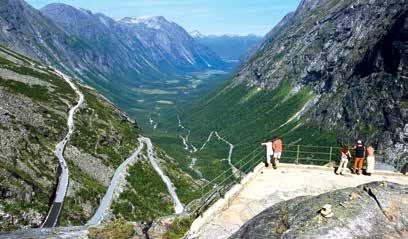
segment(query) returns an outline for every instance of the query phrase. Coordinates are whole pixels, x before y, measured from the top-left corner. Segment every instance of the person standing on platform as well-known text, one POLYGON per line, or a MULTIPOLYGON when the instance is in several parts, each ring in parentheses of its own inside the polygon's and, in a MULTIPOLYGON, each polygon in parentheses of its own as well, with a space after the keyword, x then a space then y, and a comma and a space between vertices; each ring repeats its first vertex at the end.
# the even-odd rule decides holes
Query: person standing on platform
POLYGON ((366 172, 368 176, 371 176, 374 171, 375 161, 374 148, 372 146, 368 146, 367 149, 367 159, 366 172))
POLYGON ((358 140, 356 145, 353 148, 354 151, 355 149, 355 154, 353 172, 358 175, 359 175, 363 172, 362 171, 364 160, 366 149, 362 141, 360 140, 358 140))
POLYGON ((279 160, 280 160, 283 149, 283 144, 282 140, 277 137, 275 137, 272 145, 273 151, 274 152, 273 157, 272 165, 274 169, 278 169, 277 168, 279 164, 279 160))
POLYGON ((341 150, 341 159, 339 165, 339 166, 336 171, 336 175, 337 174, 343 175, 344 172, 347 167, 348 162, 351 157, 350 150, 349 152, 349 147, 346 145, 344 145, 341 150))
POLYGON ((273 152, 274 154, 273 150, 273 146, 272 148, 273 143, 271 139, 270 141, 260 144, 266 146, 266 156, 265 167, 268 167, 270 163, 271 164, 272 164, 273 152))

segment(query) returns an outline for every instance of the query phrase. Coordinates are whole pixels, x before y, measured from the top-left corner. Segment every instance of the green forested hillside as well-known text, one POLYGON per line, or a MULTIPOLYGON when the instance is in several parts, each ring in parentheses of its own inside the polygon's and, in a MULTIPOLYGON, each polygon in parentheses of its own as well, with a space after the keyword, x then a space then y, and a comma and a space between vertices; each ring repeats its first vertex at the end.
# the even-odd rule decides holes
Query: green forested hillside
MULTIPOLYGON (((201 151, 200 149, 208 138, 211 132, 216 131, 222 137, 234 145, 231 161, 237 168, 251 158, 246 156, 255 150, 260 153, 263 149, 259 144, 276 136, 281 137, 285 144, 299 144, 329 146, 339 145, 333 132, 322 130, 317 126, 298 117, 316 98, 311 89, 305 88, 298 91, 284 81, 274 90, 264 90, 258 87, 249 87, 242 84, 235 84, 229 81, 225 85, 194 104, 179 110, 179 116, 185 129, 179 128, 177 115, 174 111, 166 121, 162 121, 157 130, 153 132, 151 136, 153 140, 167 151, 171 155, 178 159, 179 163, 195 177, 198 177, 197 171, 201 172, 202 176, 207 179, 213 178, 230 168, 226 159, 229 151, 229 145, 214 136, 201 151), (190 152, 185 149, 180 136, 188 135, 188 129, 190 133, 188 144, 194 145, 198 150, 197 152, 190 152), (193 170, 189 167, 193 158, 197 159, 193 170)), ((264 153, 257 155, 258 162, 263 161, 264 153)))

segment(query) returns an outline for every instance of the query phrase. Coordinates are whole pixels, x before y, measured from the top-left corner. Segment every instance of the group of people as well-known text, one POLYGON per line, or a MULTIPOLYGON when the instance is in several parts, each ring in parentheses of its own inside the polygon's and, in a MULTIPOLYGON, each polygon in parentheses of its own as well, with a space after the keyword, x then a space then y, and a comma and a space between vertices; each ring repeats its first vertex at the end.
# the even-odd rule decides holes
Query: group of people
MULTIPOLYGON (((354 163, 352 173, 359 175, 362 174, 363 167, 364 163, 364 159, 366 159, 366 174, 370 176, 374 171, 375 159, 374 152, 374 148, 371 146, 366 147, 361 140, 358 140, 356 144, 351 149, 355 151, 354 156, 354 163)), ((278 167, 282 152, 283 148, 283 142, 279 137, 275 137, 269 141, 261 144, 266 146, 266 156, 265 167, 269 167, 270 164, 275 170, 278 167)), ((348 146, 344 145, 340 152, 340 161, 339 166, 335 172, 338 175, 343 175, 347 167, 349 161, 352 157, 348 146)))
POLYGON ((269 167, 271 164, 274 169, 277 169, 282 152, 283 148, 283 144, 282 140, 277 137, 274 137, 273 139, 267 142, 261 144, 265 146, 266 146, 266 156, 265 167, 269 167))
MULTIPOLYGON (((358 175, 362 174, 363 167, 364 163, 364 159, 366 158, 366 174, 370 176, 374 171, 375 159, 374 152, 374 148, 371 146, 366 147, 361 140, 358 140, 352 149, 355 151, 354 158, 353 173, 358 175)), ((335 173, 342 175, 347 167, 348 162, 352 157, 348 146, 344 145, 341 150, 341 159, 338 167, 335 173)))

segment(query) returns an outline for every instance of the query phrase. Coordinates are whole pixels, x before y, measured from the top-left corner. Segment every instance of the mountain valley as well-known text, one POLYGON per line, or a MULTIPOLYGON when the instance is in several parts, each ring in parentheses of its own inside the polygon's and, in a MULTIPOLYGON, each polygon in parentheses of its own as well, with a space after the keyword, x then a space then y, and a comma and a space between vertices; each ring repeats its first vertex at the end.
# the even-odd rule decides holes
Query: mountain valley
MULTIPOLYGON (((18 238, 23 229, 38 228, 34 233, 77 235, 94 238, 111 238, 100 236, 113 225, 126 235, 126 226, 132 227, 132 235, 147 238, 158 235, 163 238, 181 238, 186 235, 192 222, 214 204, 225 199, 228 190, 241 183, 264 161, 264 147, 260 144, 278 136, 285 143, 281 163, 336 167, 339 148, 345 144, 352 146, 357 138, 375 147, 377 169, 385 169, 397 175, 408 163, 408 0, 369 1, 335 0, 302 0, 294 12, 289 13, 264 36, 212 35, 205 36, 197 31, 190 33, 176 23, 161 16, 111 18, 103 14, 61 3, 52 3, 38 10, 22 0, 0 0, 0 223, 0 238, 11 235, 18 238), (47 231, 42 227, 65 227, 47 231)), ((234 237, 251 229, 253 220, 234 237)))

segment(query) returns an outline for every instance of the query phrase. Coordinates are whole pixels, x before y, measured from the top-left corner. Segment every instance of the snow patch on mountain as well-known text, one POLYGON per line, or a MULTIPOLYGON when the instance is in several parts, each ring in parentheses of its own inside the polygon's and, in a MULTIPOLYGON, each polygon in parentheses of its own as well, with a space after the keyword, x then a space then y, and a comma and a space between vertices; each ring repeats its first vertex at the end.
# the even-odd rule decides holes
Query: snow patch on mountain
POLYGON ((193 38, 202 38, 206 36, 204 35, 200 32, 197 30, 195 30, 189 33, 193 38))
POLYGON ((121 20, 121 22, 129 24, 139 25, 142 24, 149 28, 157 30, 163 30, 163 24, 166 23, 168 24, 172 22, 161 16, 142 16, 140 17, 126 17, 121 20))

